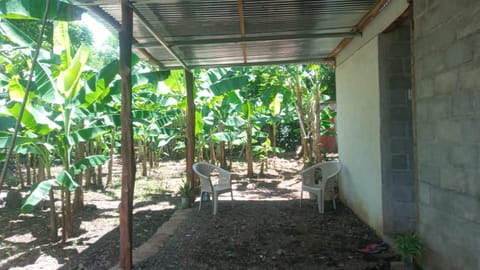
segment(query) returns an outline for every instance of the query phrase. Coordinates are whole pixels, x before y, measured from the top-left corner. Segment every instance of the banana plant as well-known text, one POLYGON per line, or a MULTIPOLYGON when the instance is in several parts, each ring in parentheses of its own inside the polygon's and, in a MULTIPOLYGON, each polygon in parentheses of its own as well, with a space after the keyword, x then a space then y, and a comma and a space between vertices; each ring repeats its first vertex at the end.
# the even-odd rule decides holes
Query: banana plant
MULTIPOLYGON (((97 166, 104 163, 109 158, 102 156, 98 156, 88 157, 74 164, 71 164, 73 147, 81 140, 89 139, 93 136, 87 136, 84 134, 103 133, 95 129, 85 130, 74 132, 75 118, 78 115, 76 111, 79 104, 78 98, 80 90, 83 86, 82 81, 82 76, 83 68, 88 58, 89 48, 81 45, 72 58, 70 51, 70 43, 68 35, 68 23, 64 22, 54 22, 54 53, 60 55, 61 62, 57 65, 51 66, 54 71, 46 69, 46 64, 41 65, 45 75, 44 78, 48 78, 43 85, 50 91, 46 91, 42 97, 55 105, 57 115, 56 120, 62 121, 61 130, 55 138, 55 149, 63 164, 63 171, 53 179, 46 180, 33 187, 27 199, 22 207, 22 211, 26 211, 31 210, 31 206, 38 202, 38 199, 46 195, 49 191, 54 183, 58 184, 61 188, 61 195, 63 224, 62 237, 64 241, 71 235, 73 227, 71 199, 71 191, 76 189, 78 185, 73 179, 74 175, 92 166, 97 166)), ((45 129, 46 134, 51 132, 45 129)))
POLYGON ((69 21, 81 20, 81 15, 86 11, 79 7, 62 0, 39 1, 37 0, 24 0, 20 1, 16 0, 2 0, 0 3, 0 18, 17 19, 37 20, 43 18, 43 13, 46 8, 48 3, 50 4, 50 8, 47 17, 48 20, 69 21))
MULTIPOLYGON (((238 90, 247 85, 250 79, 249 75, 240 74, 232 69, 227 69, 221 68, 219 69, 210 69, 198 75, 197 88, 199 89, 196 102, 200 105, 201 110, 197 112, 196 134, 199 139, 201 146, 210 149, 210 159, 212 163, 216 163, 216 156, 218 151, 221 167, 227 168, 225 150, 225 143, 231 151, 232 143, 239 135, 239 123, 244 124, 244 121, 238 121, 238 114, 241 104, 238 95, 238 90), (216 151, 215 143, 218 146, 216 151)), ((200 153, 204 153, 202 149, 199 149, 200 153)), ((230 167, 231 165, 231 154, 230 156, 230 167)))

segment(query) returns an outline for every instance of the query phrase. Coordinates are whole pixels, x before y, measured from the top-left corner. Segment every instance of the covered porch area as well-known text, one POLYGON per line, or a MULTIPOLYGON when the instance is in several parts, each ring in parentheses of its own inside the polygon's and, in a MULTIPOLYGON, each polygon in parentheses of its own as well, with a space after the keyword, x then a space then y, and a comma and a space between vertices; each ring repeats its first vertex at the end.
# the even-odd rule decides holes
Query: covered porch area
POLYGON ((475 1, 463 1, 458 5, 443 1, 320 1, 127 1, 95 1, 77 1, 120 32, 124 82, 124 157, 121 238, 121 267, 130 269, 132 265, 130 245, 133 182, 135 177, 131 139, 129 116, 129 55, 133 49, 163 69, 185 69, 189 104, 189 120, 186 169, 189 179, 194 178, 190 167, 193 163, 194 131, 193 77, 190 70, 197 68, 329 61, 337 65, 338 118, 337 125, 340 160, 343 165, 340 181, 342 200, 381 237, 404 231, 416 231, 427 245, 427 252, 421 263, 427 269, 476 269, 480 264, 476 255, 480 249, 478 240, 468 236, 478 235, 479 229, 478 171, 478 142, 475 127, 478 122, 478 75, 478 20, 479 6, 475 1), (452 235, 450 227, 456 228, 452 235))

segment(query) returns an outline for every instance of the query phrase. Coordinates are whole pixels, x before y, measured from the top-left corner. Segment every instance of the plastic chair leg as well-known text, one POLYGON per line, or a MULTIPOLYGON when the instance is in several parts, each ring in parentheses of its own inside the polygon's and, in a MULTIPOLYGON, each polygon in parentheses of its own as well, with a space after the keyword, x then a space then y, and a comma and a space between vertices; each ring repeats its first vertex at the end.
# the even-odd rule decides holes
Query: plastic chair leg
POLYGON ((318 209, 320 214, 324 213, 323 212, 323 205, 321 195, 321 193, 316 194, 317 196, 318 209))
POLYGON ((302 206, 303 192, 303 185, 301 189, 300 204, 300 209, 302 206))
POLYGON ((233 190, 231 190, 231 206, 233 209, 233 190))
POLYGON ((217 195, 217 193, 213 193, 213 215, 216 215, 217 211, 218 193, 217 195))
POLYGON ((319 202, 321 206, 321 212, 323 215, 324 211, 324 193, 322 189, 319 194, 320 202, 319 202))
POLYGON ((200 211, 201 210, 202 200, 202 196, 204 192, 201 192, 200 197, 199 206, 198 210, 200 211))

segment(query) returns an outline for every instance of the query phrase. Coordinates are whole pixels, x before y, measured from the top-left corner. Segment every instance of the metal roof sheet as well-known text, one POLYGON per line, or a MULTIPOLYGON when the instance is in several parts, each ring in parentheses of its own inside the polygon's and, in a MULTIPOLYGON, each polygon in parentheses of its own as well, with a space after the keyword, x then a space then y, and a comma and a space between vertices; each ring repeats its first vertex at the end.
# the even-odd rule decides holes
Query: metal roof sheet
MULTIPOLYGON (((330 60, 333 52, 344 38, 359 34, 358 24, 373 8, 386 1, 368 0, 138 0, 129 2, 134 10, 134 22, 133 35, 136 42, 135 48, 165 69, 190 68, 198 68, 222 66, 251 65, 313 62, 330 60)), ((120 0, 77 0, 77 4, 85 7, 117 29, 121 21, 120 0)))

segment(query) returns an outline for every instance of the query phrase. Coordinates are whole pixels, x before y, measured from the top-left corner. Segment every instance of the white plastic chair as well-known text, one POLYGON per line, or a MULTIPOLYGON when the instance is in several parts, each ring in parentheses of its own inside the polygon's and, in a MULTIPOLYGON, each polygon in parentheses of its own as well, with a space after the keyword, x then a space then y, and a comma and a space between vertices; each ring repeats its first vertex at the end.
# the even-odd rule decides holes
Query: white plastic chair
MULTIPOLYGON (((302 178, 302 182, 300 203, 300 207, 302 206, 303 192, 305 191, 310 192, 316 195, 318 204, 319 213, 324 213, 324 199, 325 189, 329 181, 334 179, 336 175, 340 172, 341 166, 340 161, 329 161, 316 164, 303 170, 299 172, 302 178), (315 176, 317 169, 321 169, 322 178, 317 185, 315 182, 315 176)), ((333 208, 336 209, 335 197, 333 199, 333 208)))
POLYGON ((194 163, 192 167, 194 171, 198 176, 200 180, 200 184, 201 192, 200 197, 199 210, 201 209, 202 201, 202 194, 207 193, 212 194, 213 200, 213 215, 216 215, 217 211, 217 207, 218 197, 220 194, 230 192, 231 194, 232 206, 233 208, 233 195, 231 183, 231 177, 232 173, 228 171, 214 165, 208 163, 202 162, 197 162, 199 163, 194 163), (211 175, 212 171, 218 171, 218 183, 214 184, 212 182, 211 175))

